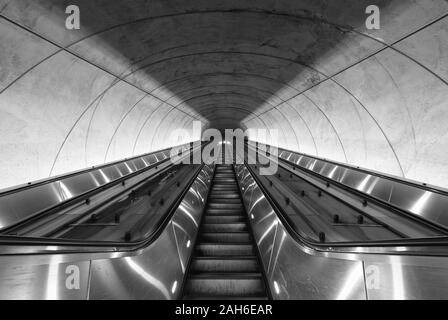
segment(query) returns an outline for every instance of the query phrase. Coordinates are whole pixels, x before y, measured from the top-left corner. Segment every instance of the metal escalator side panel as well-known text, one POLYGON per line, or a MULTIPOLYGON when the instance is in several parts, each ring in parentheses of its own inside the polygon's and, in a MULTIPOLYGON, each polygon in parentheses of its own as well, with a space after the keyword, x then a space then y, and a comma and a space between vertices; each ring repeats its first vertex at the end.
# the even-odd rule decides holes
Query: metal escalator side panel
POLYGON ((0 256, 0 297, 6 299, 165 299, 176 299, 179 293, 182 280, 188 258, 193 250, 192 243, 198 229, 194 221, 199 221, 205 204, 203 200, 208 192, 211 174, 213 170, 211 166, 204 166, 181 200, 180 205, 174 212, 157 238, 145 247, 136 251, 120 252, 78 253, 12 256, 0 256))
POLYGON ((194 182, 185 196, 165 229, 158 239, 143 251, 142 255, 109 260, 92 261, 92 269, 90 299, 175 299, 179 296, 189 258, 193 249, 193 243, 197 233, 209 186, 212 172, 212 166, 205 166, 194 182), (108 273, 117 275, 111 279, 107 277, 108 273))
POLYGON ((271 288, 275 299, 338 299, 342 300, 355 299, 445 299, 448 295, 448 259, 444 256, 434 256, 412 255, 406 252, 406 248, 398 247, 395 254, 388 254, 386 248, 375 248, 371 251, 358 247, 350 248, 344 251, 334 247, 316 248, 299 241, 291 235, 268 201, 255 181, 246 166, 238 165, 236 170, 243 196, 244 202, 251 220, 252 228, 261 252, 271 288))
POLYGON ((366 299, 366 293, 364 285, 362 261, 347 261, 336 259, 329 259, 312 255, 304 251, 294 239, 290 237, 268 201, 246 169, 244 165, 236 165, 236 171, 240 186, 244 204, 253 230, 253 235, 259 250, 269 286, 274 299, 335 299, 342 298, 341 290, 346 284, 351 288, 346 289, 347 293, 345 298, 356 299, 366 299))

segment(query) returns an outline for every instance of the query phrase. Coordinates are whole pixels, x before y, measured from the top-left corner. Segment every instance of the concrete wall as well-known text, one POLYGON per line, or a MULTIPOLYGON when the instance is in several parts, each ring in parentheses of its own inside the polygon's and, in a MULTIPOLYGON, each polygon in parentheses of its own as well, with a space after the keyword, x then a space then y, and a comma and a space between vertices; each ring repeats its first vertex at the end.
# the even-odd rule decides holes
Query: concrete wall
MULTIPOLYGON (((174 129, 183 128, 191 132, 193 120, 198 120, 206 124, 204 118, 188 108, 174 107, 175 101, 156 95, 132 82, 123 81, 123 74, 130 66, 119 60, 107 46, 103 47, 98 59, 103 59, 108 67, 104 68, 81 54, 76 54, 60 48, 68 44, 64 36, 72 33, 50 24, 53 14, 45 12, 37 12, 34 7, 22 12, 24 2, 16 1, 4 7, 0 23, 0 189, 60 174, 176 145, 183 141, 173 140, 170 134, 174 129), (22 18, 33 12, 37 19, 31 23, 42 24, 47 27, 46 31, 36 35, 20 23, 11 20, 6 16, 16 13, 22 18), (61 41, 52 42, 59 36, 61 41)), ((101 44, 97 42, 86 45, 85 49, 97 52, 101 44)), ((74 31, 81 38, 89 34, 74 31)), ((190 140, 199 140, 199 135, 190 140)), ((148 76, 145 82, 152 82, 148 76)))
MULTIPOLYGON (((280 131, 279 146, 286 148, 395 175, 444 187, 448 187, 448 40, 447 2, 440 1, 443 11, 428 13, 422 7, 420 11, 412 5, 399 16, 403 18, 390 21, 383 17, 382 30, 368 33, 361 25, 352 35, 374 45, 380 43, 381 48, 343 68, 337 66, 331 71, 335 61, 350 57, 336 48, 327 52, 326 56, 313 66, 324 77, 310 88, 294 87, 294 80, 288 89, 294 96, 273 108, 266 104, 260 108, 261 112, 256 117, 263 120, 272 119, 271 128, 287 127, 288 123, 278 118, 277 114, 281 113, 292 122, 297 140, 287 140, 293 133, 280 131), (402 21, 425 16, 411 26, 402 21), (398 30, 403 33, 398 36, 392 36, 398 30)), ((258 121, 252 116, 242 121, 247 128, 258 127, 258 121)))
POLYGON ((373 2, 364 0, 325 1, 321 0, 229 0, 225 1, 213 0, 0 0, 0 188, 135 155, 176 144, 170 140, 170 133, 179 127, 191 130, 194 119, 214 128, 266 128, 279 130, 280 146, 306 153, 361 166, 408 178, 448 187, 448 56, 448 2, 444 0, 376 0, 381 10, 381 30, 367 30, 365 8, 373 2), (65 8, 72 3, 81 8, 81 30, 65 29, 65 8))

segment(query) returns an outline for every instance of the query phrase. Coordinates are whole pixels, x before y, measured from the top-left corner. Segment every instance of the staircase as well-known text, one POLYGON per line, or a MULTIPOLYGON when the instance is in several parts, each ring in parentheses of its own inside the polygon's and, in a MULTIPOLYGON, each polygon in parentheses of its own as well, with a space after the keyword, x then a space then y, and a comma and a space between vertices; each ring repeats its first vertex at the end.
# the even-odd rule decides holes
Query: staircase
POLYGON ((184 299, 269 299, 253 239, 250 233, 247 217, 238 188, 235 173, 232 165, 217 165, 208 200, 189 270, 188 278, 184 287, 184 299))

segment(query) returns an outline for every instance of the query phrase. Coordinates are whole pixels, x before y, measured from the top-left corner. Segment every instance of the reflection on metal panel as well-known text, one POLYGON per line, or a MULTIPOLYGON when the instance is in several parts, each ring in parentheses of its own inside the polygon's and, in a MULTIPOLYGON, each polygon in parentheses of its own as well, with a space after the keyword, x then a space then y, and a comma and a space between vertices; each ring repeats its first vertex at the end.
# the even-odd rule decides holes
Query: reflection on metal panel
POLYGON ((0 256, 0 299, 172 299, 178 297, 185 272, 187 262, 193 248, 192 244, 197 234, 198 228, 193 221, 200 221, 211 180, 213 172, 213 166, 204 166, 199 174, 181 201, 182 209, 177 208, 159 237, 148 246, 135 252, 91 253, 60 254, 9 256, 0 256))
POLYGON ((240 181, 244 201, 249 215, 254 217, 251 221, 254 237, 259 247, 260 253, 274 299, 366 299, 364 286, 362 262, 326 258, 314 256, 304 252, 292 237, 288 234, 267 200, 250 175, 245 166, 237 166, 237 175, 240 181))
POLYGON ((334 299, 338 300, 355 299, 448 299, 448 258, 444 257, 407 255, 408 247, 398 248, 394 254, 381 254, 381 247, 374 253, 356 253, 358 248, 347 248, 346 252, 342 249, 327 248, 327 251, 318 250, 296 240, 288 232, 254 180, 245 165, 237 165, 236 171, 244 201, 251 223, 255 239, 258 245, 263 264, 274 299, 334 299))
POLYGON ((139 171, 144 170, 159 161, 163 161, 169 157, 169 150, 163 150, 147 155, 103 166, 93 169, 51 179, 36 184, 28 187, 21 187, 15 190, 9 190, 0 194, 0 230, 8 227, 26 218, 60 204, 75 197, 79 196, 129 175, 133 174, 139 171))
POLYGON ((439 266, 421 266, 405 265, 400 263, 398 256, 393 263, 388 264, 384 263, 373 264, 366 264, 366 274, 368 294, 369 299, 376 300, 382 299, 393 300, 437 299, 448 299, 448 284, 447 269, 439 266))
POLYGON ((173 282, 177 280, 181 280, 183 276, 178 256, 174 234, 171 228, 168 227, 165 232, 140 255, 133 257, 127 257, 116 259, 109 259, 96 261, 92 261, 92 267, 90 299, 171 299, 170 287, 173 282))
POLYGON ((197 177, 174 214, 171 221, 157 240, 143 250, 142 254, 134 257, 128 257, 92 261, 92 267, 90 299, 161 299, 165 300, 177 298, 180 293, 178 291, 184 278, 187 262, 193 248, 191 244, 197 234, 198 226, 205 204, 202 200, 206 198, 212 172, 211 166, 206 166, 197 177))
POLYGON ((14 265, 0 264, 0 299, 39 300, 63 300, 86 299, 88 292, 89 270, 90 261, 85 261, 70 263, 58 263, 56 255, 53 261, 48 264, 36 265, 14 265))

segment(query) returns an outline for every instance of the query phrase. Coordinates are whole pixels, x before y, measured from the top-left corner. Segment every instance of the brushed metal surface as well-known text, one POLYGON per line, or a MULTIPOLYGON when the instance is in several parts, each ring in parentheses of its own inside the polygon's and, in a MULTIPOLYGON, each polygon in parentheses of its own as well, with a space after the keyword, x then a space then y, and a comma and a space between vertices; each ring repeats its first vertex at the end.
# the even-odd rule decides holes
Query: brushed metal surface
POLYGON ((396 299, 448 299, 448 258, 444 256, 427 256, 429 248, 387 247, 371 247, 325 248, 312 246, 293 238, 268 202, 245 165, 237 165, 236 169, 239 185, 260 253, 274 299, 329 299, 333 300, 362 299, 396 299))
POLYGON ((21 186, 15 189, 9 189, 0 193, 0 230, 4 229, 34 215, 88 192, 107 185, 117 180, 147 168, 170 157, 170 149, 166 149, 148 154, 132 159, 125 160, 86 170, 38 182, 28 186, 21 186))
MULTIPOLYGON (((20 255, 0 255, 0 299, 170 299, 177 298, 180 292, 187 262, 193 248, 194 240, 197 234, 198 226, 204 207, 214 167, 205 165, 187 192, 172 217, 158 238, 147 247, 135 251, 109 252, 96 247, 94 252, 76 253, 70 253, 71 250, 83 251, 79 248, 57 246, 44 248, 31 246, 22 250, 31 253, 20 255), (79 271, 79 289, 68 289, 67 282, 71 280, 73 266, 78 267, 79 271), (33 250, 46 249, 46 254, 32 254, 33 250), (68 253, 58 253, 60 249, 69 251, 68 253), (51 254, 52 249, 55 253, 51 254)), ((118 248, 109 248, 113 250, 118 248)))
POLYGON ((90 261, 82 261, 66 263, 58 263, 59 256, 53 256, 52 260, 45 264, 18 264, 2 263, 5 259, 0 259, 0 299, 5 300, 78 300, 87 298, 88 292, 90 261), (72 280, 73 276, 78 277, 74 280, 76 284, 72 280))

